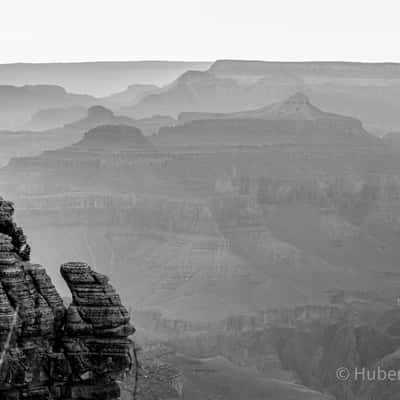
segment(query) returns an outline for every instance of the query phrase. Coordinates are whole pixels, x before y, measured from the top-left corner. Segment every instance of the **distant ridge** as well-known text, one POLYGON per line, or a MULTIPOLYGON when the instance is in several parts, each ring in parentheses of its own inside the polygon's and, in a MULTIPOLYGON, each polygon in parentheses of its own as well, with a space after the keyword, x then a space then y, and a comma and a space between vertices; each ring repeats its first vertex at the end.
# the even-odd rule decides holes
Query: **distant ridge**
POLYGON ((69 106, 71 107, 59 108, 48 108, 42 109, 34 113, 30 121, 26 124, 26 128, 38 131, 41 130, 53 129, 67 124, 77 120, 83 118, 87 112, 86 108, 82 106, 69 106))
POLYGON ((151 150, 155 148, 153 146, 150 142, 143 134, 141 130, 135 127, 126 125, 101 125, 86 132, 82 140, 72 146, 75 148, 97 148, 103 150, 111 148, 147 150, 151 150))
POLYGON ((100 105, 96 105, 89 108, 85 117, 72 123, 65 125, 63 129, 78 131, 83 132, 98 126, 107 125, 120 125, 133 126, 140 129, 144 133, 148 135, 156 134, 161 126, 174 126, 176 121, 170 117, 161 115, 156 115, 149 118, 141 119, 133 119, 123 115, 116 115, 112 110, 100 105))
POLYGON ((157 140, 162 144, 188 144, 192 143, 201 144, 264 145, 268 144, 317 145, 335 144, 364 146, 375 145, 381 142, 366 131, 360 120, 353 118, 323 111, 311 103, 309 99, 305 94, 298 92, 283 101, 258 109, 233 113, 182 113, 179 117, 179 125, 171 128, 161 128, 157 140))
POLYGON ((229 113, 255 109, 274 102, 279 102, 299 91, 307 94, 314 104, 318 104, 324 109, 340 115, 349 115, 361 120, 372 132, 396 131, 400 130, 400 113, 398 113, 398 99, 400 95, 400 63, 379 63, 312 61, 296 62, 229 60, 216 60, 207 71, 186 72, 172 84, 162 88, 158 94, 146 96, 134 107, 127 111, 127 115, 137 118, 151 115, 155 113, 176 116, 183 112, 229 113))
POLYGON ((134 120, 127 117, 115 115, 112 111, 107 108, 100 105, 94 105, 88 109, 87 114, 84 118, 69 124, 64 127, 69 128, 90 129, 100 125, 116 125, 120 124, 129 125, 134 125, 134 120))
POLYGON ((234 75, 238 74, 255 75, 264 75, 274 71, 289 70, 296 73, 330 74, 353 73, 360 75, 380 75, 383 73, 392 73, 396 76, 400 76, 400 63, 379 63, 357 62, 335 61, 270 61, 248 60, 236 60, 222 59, 214 62, 211 66, 208 71, 216 75, 234 75))
POLYGON ((179 116, 179 121, 184 123, 185 122, 196 120, 215 119, 250 119, 273 120, 307 120, 311 121, 320 119, 335 118, 341 119, 348 118, 341 115, 323 111, 311 103, 311 102, 308 96, 301 92, 297 92, 285 100, 277 103, 254 110, 232 113, 181 113, 179 116))
POLYGON ((143 84, 134 84, 128 86, 128 88, 120 92, 112 94, 102 99, 104 101, 116 106, 131 106, 138 102, 140 99, 149 94, 155 92, 160 89, 157 85, 143 84))
POLYGON ((220 112, 231 112, 252 109, 276 101, 276 97, 284 98, 293 93, 293 87, 287 85, 281 81, 277 83, 264 82, 254 82, 244 85, 228 77, 219 77, 208 71, 187 71, 172 83, 161 90, 157 93, 146 96, 133 107, 124 109, 124 113, 134 118, 141 118, 157 114, 170 115, 174 117, 185 111, 220 112))
POLYGON ((130 85, 134 84, 147 83, 158 85, 164 85, 172 81, 188 69, 205 70, 210 66, 212 62, 156 61, 114 61, 106 62, 100 61, 98 62, 76 62, 54 63, 26 63, 0 64, 0 84, 22 85, 29 84, 48 83, 63 86, 69 91, 80 93, 86 93, 96 96, 106 96, 124 90, 130 85))
POLYGON ((54 108, 83 107, 87 107, 95 104, 96 100, 93 96, 71 93, 59 85, 42 84, 38 85, 26 85, 22 86, 4 85, 0 85, 0 128, 5 129, 18 129, 23 127, 31 120, 32 115, 43 109, 54 108))

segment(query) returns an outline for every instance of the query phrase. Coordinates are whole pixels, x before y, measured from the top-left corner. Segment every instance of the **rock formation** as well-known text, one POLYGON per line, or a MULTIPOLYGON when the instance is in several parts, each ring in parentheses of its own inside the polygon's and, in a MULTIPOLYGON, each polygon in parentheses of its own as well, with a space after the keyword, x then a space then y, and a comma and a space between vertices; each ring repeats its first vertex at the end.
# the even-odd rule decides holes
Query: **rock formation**
POLYGON ((381 145, 380 140, 370 135, 364 128, 360 120, 342 115, 324 111, 313 104, 305 94, 298 92, 283 101, 259 108, 244 111, 228 113, 186 112, 181 113, 178 118, 179 124, 173 127, 164 127, 159 130, 160 135, 154 140, 155 144, 170 142, 189 144, 207 144, 207 143, 252 145, 279 144, 304 145, 311 147, 317 144, 325 146, 335 144, 364 146, 381 145))
POLYGON ((73 146, 85 149, 105 149, 109 148, 131 150, 153 150, 154 146, 150 142, 142 133, 139 129, 132 126, 124 125, 101 125, 86 132, 82 140, 73 146))
POLYGON ((0 398, 6 400, 85 400, 98 399, 111 400, 120 398, 120 390, 117 383, 132 366, 131 352, 133 344, 128 337, 136 331, 129 322, 129 314, 121 302, 119 296, 108 282, 108 278, 91 270, 89 266, 83 263, 67 263, 61 266, 61 272, 72 293, 72 302, 67 310, 43 267, 29 262, 29 247, 22 229, 17 227, 11 218, 14 211, 12 203, 0 198, 0 398))
MULTIPOLYGON (((283 101, 279 102, 260 108, 253 110, 242 111, 234 113, 228 113, 184 112, 179 115, 179 123, 185 123, 197 120, 235 119, 249 119, 272 120, 308 120, 333 119, 337 119, 341 120, 346 119, 350 122, 350 118, 335 114, 323 111, 311 103, 310 99, 303 92, 297 92, 283 101)), ((353 120, 353 124, 359 126, 361 134, 361 126, 359 121, 353 120)))

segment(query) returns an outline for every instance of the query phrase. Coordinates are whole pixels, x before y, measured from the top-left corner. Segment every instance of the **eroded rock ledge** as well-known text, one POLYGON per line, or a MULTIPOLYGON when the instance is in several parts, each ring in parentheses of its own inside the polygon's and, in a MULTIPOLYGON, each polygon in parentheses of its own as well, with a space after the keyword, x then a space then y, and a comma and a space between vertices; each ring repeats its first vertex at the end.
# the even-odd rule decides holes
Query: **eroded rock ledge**
POLYGON ((14 209, 12 203, 0 198, 0 399, 5 400, 109 400, 119 399, 120 393, 118 383, 132 367, 132 352, 133 344, 128 337, 136 331, 130 323, 128 311, 121 303, 120 298, 105 276, 95 272, 85 263, 69 262, 61 266, 61 273, 72 293, 72 302, 67 309, 43 267, 29 261, 30 249, 22 229, 16 226, 12 219, 14 209))

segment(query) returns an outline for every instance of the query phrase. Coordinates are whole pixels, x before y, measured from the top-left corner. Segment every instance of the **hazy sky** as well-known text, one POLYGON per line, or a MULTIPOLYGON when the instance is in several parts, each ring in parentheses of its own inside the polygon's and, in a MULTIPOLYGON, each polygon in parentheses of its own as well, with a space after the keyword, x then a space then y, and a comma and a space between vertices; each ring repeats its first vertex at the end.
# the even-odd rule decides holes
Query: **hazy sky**
POLYGON ((277 60, 342 60, 365 61, 400 61, 400 54, 398 42, 400 30, 400 5, 398 0, 250 0, 243 1, 225 0, 7 0, 1 0, 0 45, 0 62, 23 62, 122 60, 213 60, 221 58, 231 58, 277 60))

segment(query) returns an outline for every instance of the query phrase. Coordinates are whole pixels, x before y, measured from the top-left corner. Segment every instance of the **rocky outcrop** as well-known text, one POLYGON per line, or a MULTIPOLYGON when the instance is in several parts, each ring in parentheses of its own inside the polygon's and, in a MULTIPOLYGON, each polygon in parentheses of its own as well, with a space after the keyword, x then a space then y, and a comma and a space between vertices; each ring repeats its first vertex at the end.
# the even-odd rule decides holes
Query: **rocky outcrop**
POLYGON ((73 299, 67 310, 43 267, 29 262, 29 248, 22 230, 12 221, 13 204, 0 198, 0 380, 0 398, 6 400, 65 400, 118 399, 120 395, 118 381, 131 369, 133 344, 128 337, 136 331, 131 324, 128 312, 121 302, 118 294, 108 282, 108 278, 91 270, 87 263, 67 263, 62 265, 61 272, 71 291, 73 299))
POLYGON ((30 248, 26 241, 26 238, 21 228, 20 228, 13 222, 12 217, 14 212, 14 208, 12 203, 7 201, 3 201, 0 197, 0 232, 5 235, 9 236, 14 251, 21 259, 25 261, 29 260, 30 252, 30 248))
POLYGON ((84 394, 85 398, 91 398, 104 393, 111 398, 120 391, 116 381, 121 378, 121 374, 131 369, 132 365, 132 359, 130 351, 132 342, 127 337, 136 331, 129 322, 129 315, 126 309, 122 306, 119 296, 108 282, 108 278, 91 270, 87 264, 81 263, 66 263, 61 266, 61 273, 71 290, 73 301, 67 310, 62 341, 66 356, 71 365, 72 377, 77 383, 72 390, 72 398, 84 394))

